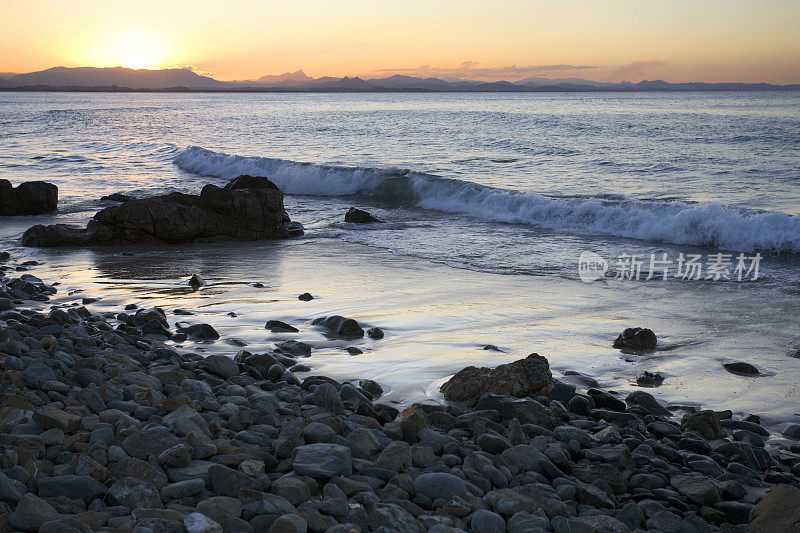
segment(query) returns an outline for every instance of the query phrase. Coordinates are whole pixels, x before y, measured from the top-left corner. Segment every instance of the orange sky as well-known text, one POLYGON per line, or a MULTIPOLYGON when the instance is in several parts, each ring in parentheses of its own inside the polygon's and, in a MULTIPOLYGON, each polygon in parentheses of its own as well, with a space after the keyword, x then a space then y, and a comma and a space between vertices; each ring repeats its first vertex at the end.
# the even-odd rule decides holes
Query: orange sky
POLYGON ((724 81, 800 83, 800 2, 793 0, 694 0, 586 0, 546 1, 406 0, 402 2, 379 0, 302 1, 230 0, 225 2, 194 0, 141 0, 134 2, 115 0, 4 0, 0 20, 0 71, 27 72, 54 66, 114 66, 149 67, 190 66, 223 80, 256 78, 302 68, 310 76, 407 74, 515 80, 530 76, 563 77, 574 76, 604 81, 663 79, 670 81, 724 81))

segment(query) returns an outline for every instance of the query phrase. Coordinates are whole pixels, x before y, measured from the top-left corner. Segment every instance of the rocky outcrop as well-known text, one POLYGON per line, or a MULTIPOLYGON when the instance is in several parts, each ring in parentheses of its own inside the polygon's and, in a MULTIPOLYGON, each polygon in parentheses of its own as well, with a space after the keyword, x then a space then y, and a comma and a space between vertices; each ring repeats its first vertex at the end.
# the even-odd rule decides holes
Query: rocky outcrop
POLYGON ((526 358, 507 364, 501 365, 493 369, 487 368, 467 367, 458 372, 449 380, 441 386, 440 390, 448 401, 461 402, 472 405, 486 392, 519 398, 546 395, 555 387, 547 359, 533 352, 526 358))
POLYGON ((205 186, 199 195, 176 193, 124 202, 99 211, 84 229, 65 225, 35 226, 23 233, 22 242, 26 246, 47 247, 141 243, 180 243, 243 240, 279 239, 303 235, 302 225, 290 221, 284 209, 282 192, 265 177, 239 176, 222 188, 210 184, 205 186))
POLYGON ((56 211, 58 199, 58 188, 53 184, 41 181, 24 182, 14 188, 8 180, 0 179, 0 216, 33 215, 56 211))
POLYGON ((345 215, 345 222, 362 224, 367 223, 379 223, 383 221, 375 217, 368 212, 354 207, 350 207, 345 215))

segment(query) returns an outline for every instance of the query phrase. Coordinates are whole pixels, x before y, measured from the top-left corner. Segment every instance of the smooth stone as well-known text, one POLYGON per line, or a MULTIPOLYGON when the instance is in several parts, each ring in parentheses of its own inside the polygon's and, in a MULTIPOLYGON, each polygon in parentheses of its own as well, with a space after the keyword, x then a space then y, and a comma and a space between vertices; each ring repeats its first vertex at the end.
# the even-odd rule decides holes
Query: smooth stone
POLYGON ((352 471, 350 449, 342 445, 323 443, 316 443, 296 447, 292 467, 297 474, 309 476, 315 478, 330 478, 342 475, 350 475, 352 471))
POLYGON ((422 495, 432 500, 439 498, 449 500, 457 496, 463 496, 467 494, 467 486, 464 480, 452 474, 440 472, 431 472, 418 475, 413 484, 415 493, 422 495))

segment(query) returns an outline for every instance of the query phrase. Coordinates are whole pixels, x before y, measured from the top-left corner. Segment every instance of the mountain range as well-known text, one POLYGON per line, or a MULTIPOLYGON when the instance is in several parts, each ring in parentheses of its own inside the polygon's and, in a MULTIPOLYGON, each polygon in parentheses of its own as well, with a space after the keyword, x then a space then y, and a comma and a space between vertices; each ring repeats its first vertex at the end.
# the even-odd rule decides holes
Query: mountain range
POLYGON ((121 67, 80 67, 74 68, 54 67, 45 70, 23 74, 0 73, 0 90, 120 91, 226 91, 301 92, 305 91, 334 92, 398 92, 411 91, 434 92, 535 92, 606 91, 703 91, 800 90, 800 84, 778 85, 763 83, 707 83, 703 82, 671 83, 660 80, 651 81, 610 83, 577 78, 557 78, 531 77, 513 82, 507 81, 488 82, 479 80, 426 78, 398 75, 379 78, 341 77, 309 77, 302 70, 278 75, 267 75, 255 80, 219 81, 183 68, 176 68, 156 70, 142 69, 137 70, 121 67))

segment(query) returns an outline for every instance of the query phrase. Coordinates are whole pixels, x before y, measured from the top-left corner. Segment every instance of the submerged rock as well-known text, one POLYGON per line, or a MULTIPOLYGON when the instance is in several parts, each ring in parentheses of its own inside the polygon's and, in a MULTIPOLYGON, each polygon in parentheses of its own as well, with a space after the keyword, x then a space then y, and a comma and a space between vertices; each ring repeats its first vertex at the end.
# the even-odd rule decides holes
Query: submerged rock
POLYGON ((656 387, 660 386, 664 382, 664 378, 661 374, 657 373, 652 373, 648 371, 645 371, 637 375, 636 382, 638 386, 645 387, 656 387))
POLYGON ((760 373, 758 369, 752 365, 742 362, 736 362, 732 363, 726 363, 722 366, 729 372, 733 374, 744 376, 750 376, 759 375, 760 373))
POLYGON ((300 331, 297 328, 286 323, 278 320, 270 320, 266 322, 265 329, 268 329, 273 332, 296 332, 300 331))
POLYGON ((22 242, 25 246, 45 247, 142 243, 179 243, 239 240, 281 239, 302 235, 302 227, 290 220, 284 209, 282 192, 267 178, 240 176, 221 188, 210 184, 205 186, 199 195, 176 193, 134 200, 98 211, 85 229, 61 224, 47 226, 37 225, 23 233, 22 242))
POLYGON ((354 223, 379 223, 383 221, 375 217, 368 212, 354 207, 350 207, 345 215, 345 222, 354 223))
POLYGON ((41 214, 56 211, 58 198, 58 188, 53 184, 41 181, 24 182, 14 188, 8 180, 0 179, 0 216, 29 215, 41 214))
POLYGON ((639 351, 648 351, 655 350, 657 343, 657 337, 651 329, 637 327, 635 328, 626 328, 615 340, 612 347, 624 350, 639 351))
POLYGON ((347 338, 359 338, 364 336, 364 331, 356 320, 337 315, 333 315, 328 317, 322 317, 314 320, 311 325, 320 326, 326 329, 331 333, 337 336, 347 338))
POLYGON ((547 395, 553 389, 554 384, 547 359, 533 352, 526 358, 491 369, 471 366, 461 370, 441 386, 440 390, 448 401, 456 401, 474 404, 480 396, 487 392, 503 395, 507 395, 519 398, 528 396, 547 395))

